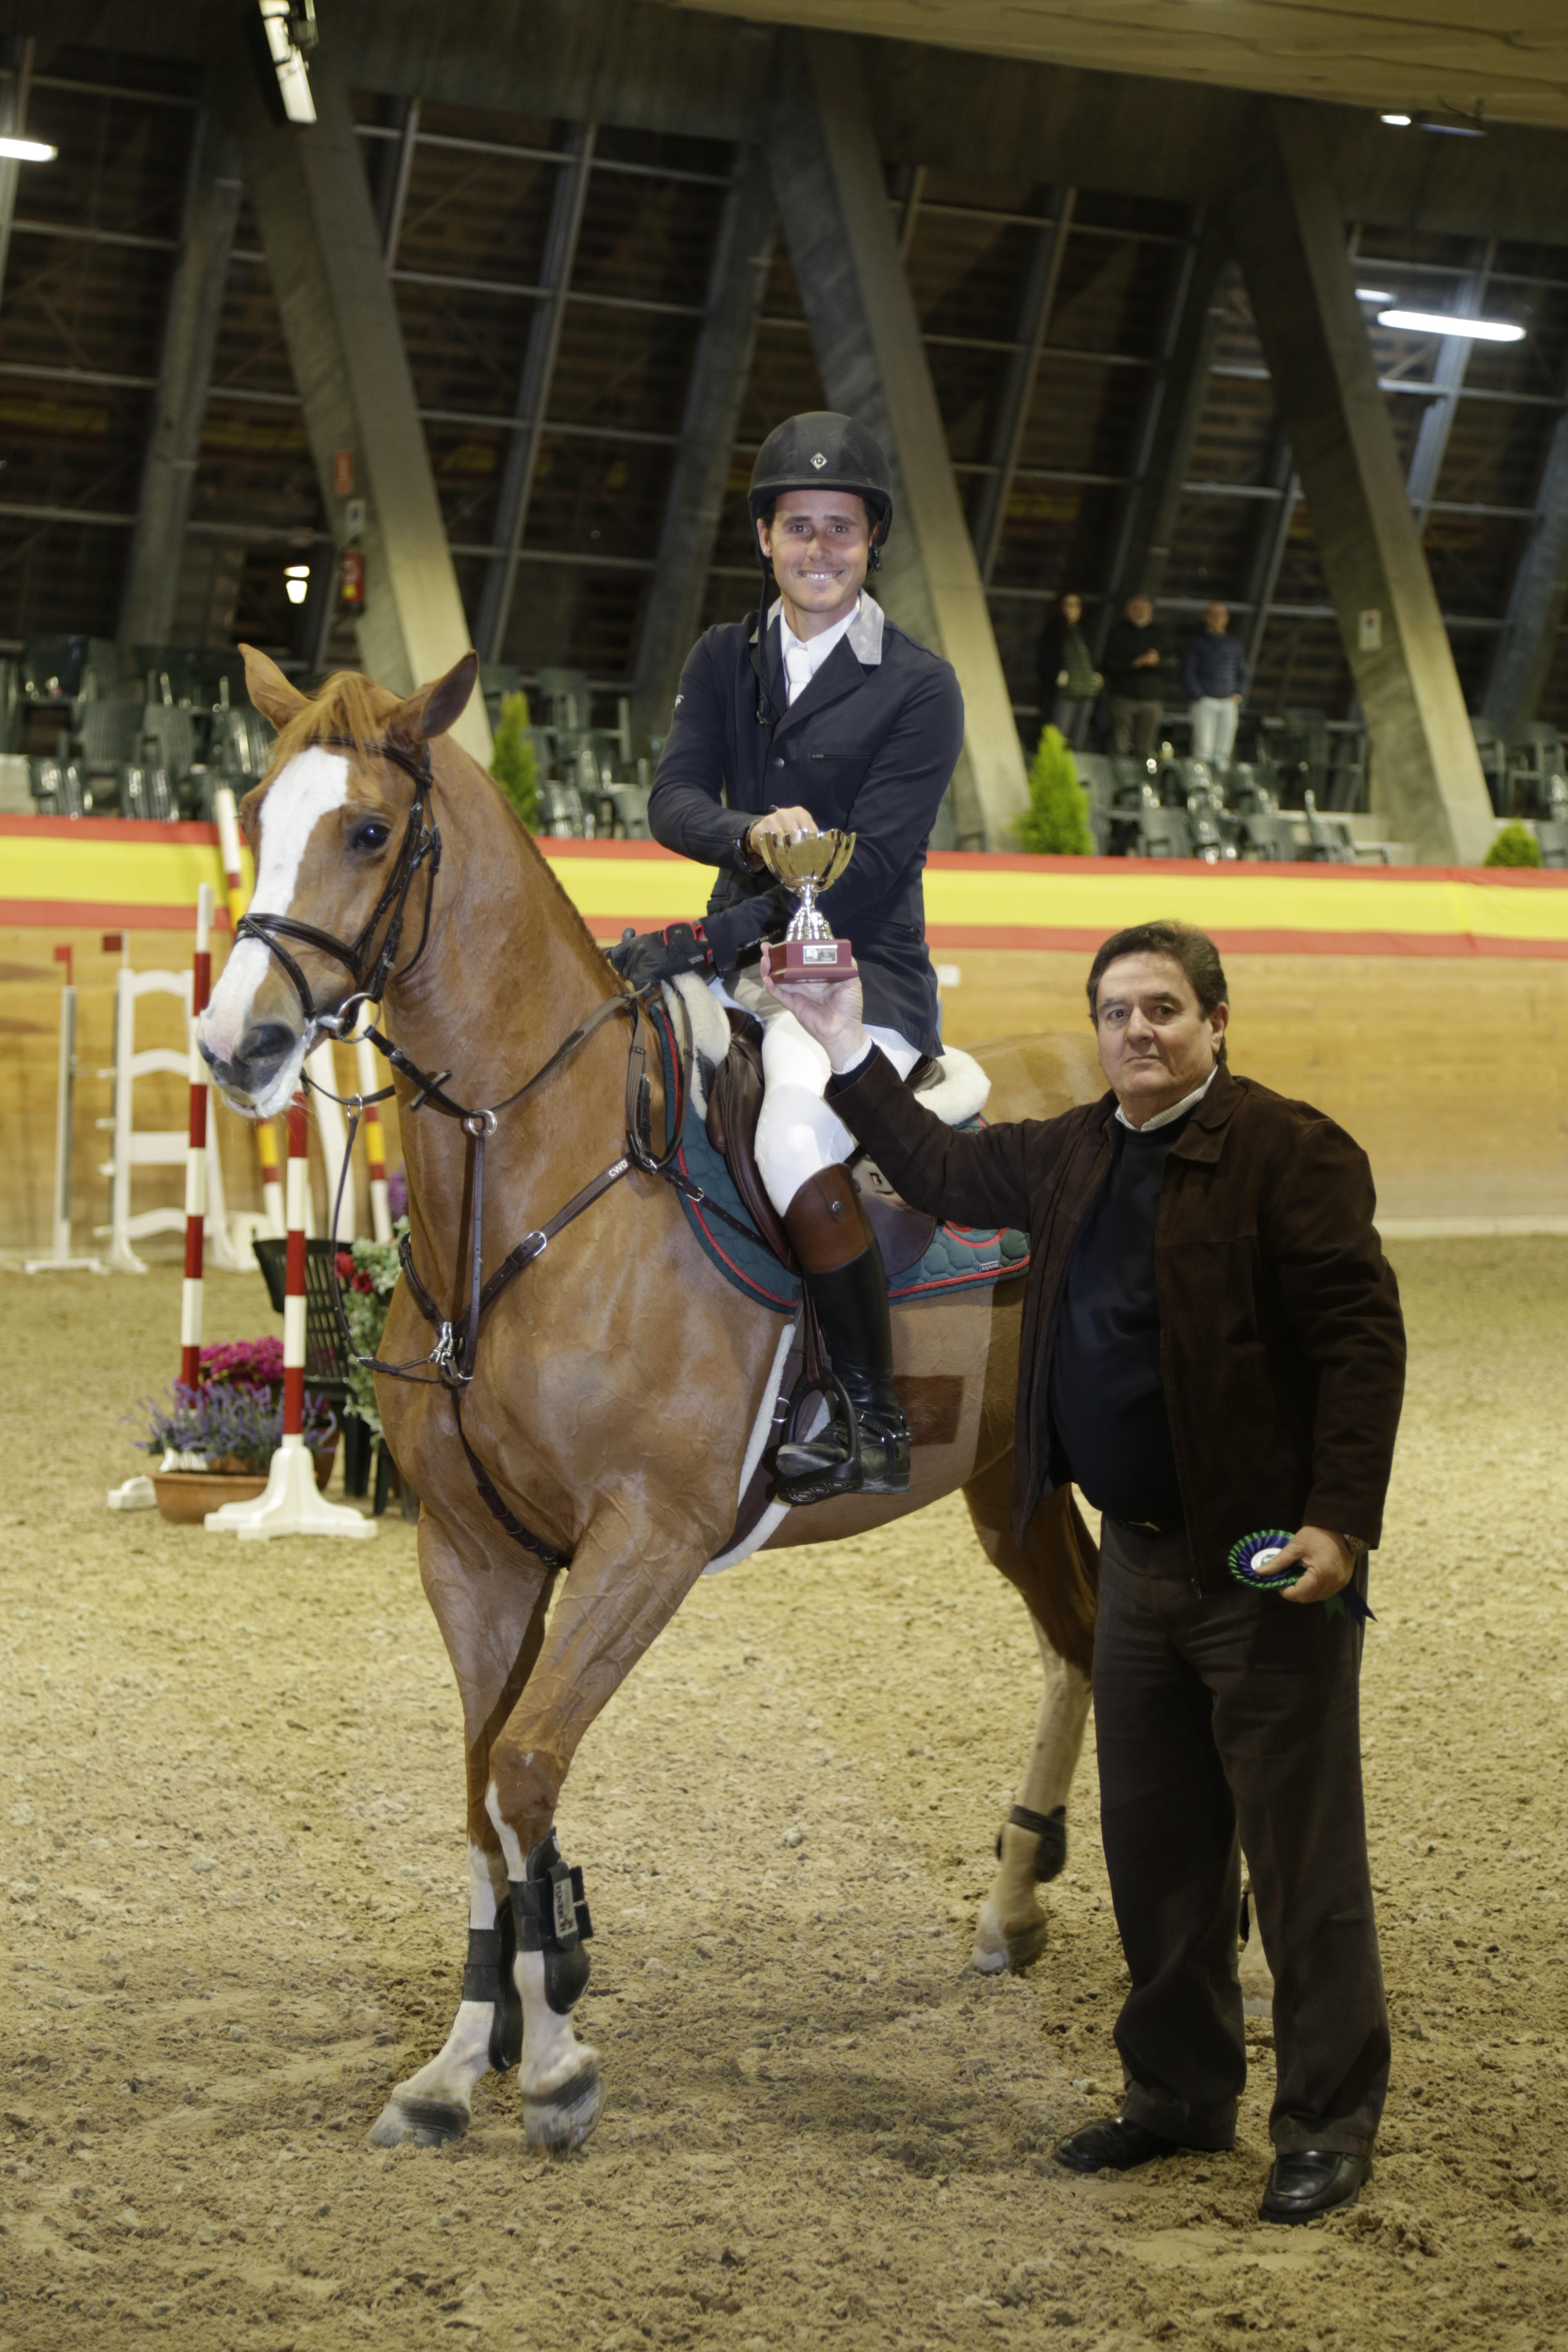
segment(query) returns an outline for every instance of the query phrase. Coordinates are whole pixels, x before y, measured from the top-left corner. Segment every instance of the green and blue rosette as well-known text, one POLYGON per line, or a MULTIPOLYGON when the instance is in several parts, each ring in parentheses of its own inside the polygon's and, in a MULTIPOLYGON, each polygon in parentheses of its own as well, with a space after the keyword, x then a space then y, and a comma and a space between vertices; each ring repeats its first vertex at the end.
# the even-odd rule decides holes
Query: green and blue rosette
POLYGON ((1256 1591, 1280 1592, 1294 1585, 1302 1572, 1300 1565, 1290 1565, 1281 1573, 1271 1573, 1271 1564, 1293 1539, 1291 1531, 1271 1529, 1247 1536, 1233 1546, 1228 1556, 1229 1573, 1234 1580, 1256 1591))
MULTIPOLYGON (((1274 1571, 1272 1564, 1293 1539, 1290 1530, 1262 1530, 1239 1539, 1228 1553, 1228 1568, 1232 1580, 1249 1590, 1267 1594, 1279 1594, 1298 1582, 1303 1570, 1295 1562, 1281 1571, 1274 1571)), ((1353 1579, 1339 1593, 1329 1596, 1322 1604, 1330 1619, 1343 1614, 1359 1622, 1376 1622, 1353 1579)))

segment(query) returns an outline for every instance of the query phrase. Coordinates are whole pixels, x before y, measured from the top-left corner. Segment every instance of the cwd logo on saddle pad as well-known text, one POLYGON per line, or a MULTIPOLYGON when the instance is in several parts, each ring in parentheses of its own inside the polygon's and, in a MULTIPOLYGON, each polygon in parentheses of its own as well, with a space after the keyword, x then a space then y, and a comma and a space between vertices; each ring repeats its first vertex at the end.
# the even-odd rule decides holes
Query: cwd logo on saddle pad
POLYGON ((573 1887, 569 1876, 554 1880, 552 1888, 555 1933, 560 1939, 574 1938, 576 1929, 576 1918, 573 1887))
POLYGON ((824 453, 819 452, 813 455, 809 461, 814 469, 820 470, 826 467, 827 460, 824 453))

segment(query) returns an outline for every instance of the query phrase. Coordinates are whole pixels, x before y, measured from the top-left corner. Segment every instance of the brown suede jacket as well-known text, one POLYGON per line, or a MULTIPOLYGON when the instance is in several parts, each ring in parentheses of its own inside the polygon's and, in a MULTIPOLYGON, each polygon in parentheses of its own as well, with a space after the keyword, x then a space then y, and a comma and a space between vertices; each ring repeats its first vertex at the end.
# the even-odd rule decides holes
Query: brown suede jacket
MULTIPOLYGON (((1223 1066, 1167 1158, 1156 1227, 1156 1268, 1167 1406, 1196 1576, 1207 1590, 1226 1584, 1231 1546, 1255 1532, 1310 1525, 1378 1542, 1403 1394, 1406 1347, 1396 1285, 1373 1224, 1374 1192, 1367 1157, 1342 1129, 1310 1106, 1286 1099, 1223 1066)), ((1057 1318, 1068 1269, 1092 1202, 1110 1168, 1113 1095, 1056 1118, 956 1133, 923 1107, 879 1050, 863 1068, 832 1085, 832 1108, 913 1206, 965 1224, 1026 1229, 1032 1244, 1020 1359, 1013 1507, 1017 1535, 1068 1468, 1053 1460, 1045 1405, 1057 1318)))

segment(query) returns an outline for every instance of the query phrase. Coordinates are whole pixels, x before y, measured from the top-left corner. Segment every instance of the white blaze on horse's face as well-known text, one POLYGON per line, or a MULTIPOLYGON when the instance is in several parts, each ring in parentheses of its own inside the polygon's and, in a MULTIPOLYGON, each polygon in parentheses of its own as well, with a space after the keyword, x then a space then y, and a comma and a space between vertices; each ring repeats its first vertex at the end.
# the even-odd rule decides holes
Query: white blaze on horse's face
MULTIPOLYGON (((342 755, 312 746, 291 760, 266 792, 259 807, 259 849, 252 911, 288 915, 292 909, 305 853, 318 824, 343 806, 348 793, 349 762, 342 755)), ((215 1064, 229 1065, 252 1024, 256 995, 274 961, 263 941, 246 938, 235 946, 199 1025, 200 1041, 215 1064)), ((236 1106, 268 1118, 284 1110, 295 1091, 308 1040, 300 1034, 297 1046, 260 1094, 251 1096, 229 1094, 236 1106)))

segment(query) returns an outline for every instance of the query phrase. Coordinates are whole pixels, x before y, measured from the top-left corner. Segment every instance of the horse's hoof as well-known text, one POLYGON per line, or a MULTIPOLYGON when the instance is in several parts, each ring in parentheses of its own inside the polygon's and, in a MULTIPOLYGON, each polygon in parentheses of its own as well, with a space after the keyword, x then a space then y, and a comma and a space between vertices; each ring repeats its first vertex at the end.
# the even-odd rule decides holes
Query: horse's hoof
POLYGON ((524 2097, 523 2115, 526 2143, 531 2147, 553 2154, 567 2154, 583 2146, 595 2129, 604 2104, 605 2087, 595 2061, 551 2093, 540 2098, 524 2097))
POLYGON ((1044 1953, 1048 1938, 1048 1917, 1036 1906, 1031 1916, 1005 1925, 994 1903, 988 1900, 981 1910, 971 1956, 971 1967, 979 1973, 998 1974, 1009 1969, 1017 1974, 1028 1969, 1044 1953))
POLYGON ((437 2147, 465 2137, 471 2120, 469 2110, 458 2101, 426 2097, 400 2097, 395 2095, 388 2101, 367 2137, 367 2146, 384 2149, 405 2144, 437 2147))

